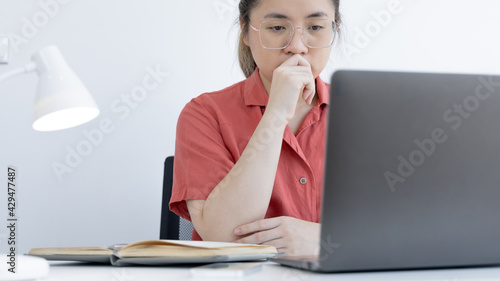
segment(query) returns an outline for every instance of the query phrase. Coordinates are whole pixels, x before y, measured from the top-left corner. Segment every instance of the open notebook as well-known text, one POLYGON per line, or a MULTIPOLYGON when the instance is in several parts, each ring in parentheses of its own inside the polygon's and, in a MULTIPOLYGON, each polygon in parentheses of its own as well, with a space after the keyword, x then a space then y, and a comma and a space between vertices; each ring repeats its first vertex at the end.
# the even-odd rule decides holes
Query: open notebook
POLYGON ((37 248, 31 249, 28 255, 43 257, 48 260, 93 262, 98 263, 107 263, 118 266, 129 265, 160 265, 194 263, 204 263, 234 261, 244 261, 262 259, 275 256, 277 252, 275 248, 271 246, 248 244, 202 241, 168 240, 144 240, 128 244, 118 244, 107 248, 101 247, 68 247, 46 248, 37 248))

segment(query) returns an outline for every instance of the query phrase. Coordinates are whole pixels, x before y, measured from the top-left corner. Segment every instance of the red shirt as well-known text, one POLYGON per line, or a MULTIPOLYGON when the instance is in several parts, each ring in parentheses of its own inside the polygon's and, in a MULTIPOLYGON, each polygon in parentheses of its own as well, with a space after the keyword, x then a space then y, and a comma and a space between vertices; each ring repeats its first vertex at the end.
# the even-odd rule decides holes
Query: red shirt
MULTIPOLYGON (((186 199, 206 199, 215 186, 222 180, 238 160, 262 117, 268 98, 257 69, 249 78, 220 91, 203 94, 193 99, 185 106, 178 119, 175 150, 173 188, 169 208, 181 217, 190 220, 186 199)), ((288 216, 312 222, 319 222, 325 151, 325 137, 327 118, 327 105, 329 101, 329 86, 318 77, 315 82, 319 100, 306 116, 295 135, 288 126, 284 132, 282 147, 271 199, 265 218, 288 216)), ((192 240, 202 240, 194 230, 192 240)))

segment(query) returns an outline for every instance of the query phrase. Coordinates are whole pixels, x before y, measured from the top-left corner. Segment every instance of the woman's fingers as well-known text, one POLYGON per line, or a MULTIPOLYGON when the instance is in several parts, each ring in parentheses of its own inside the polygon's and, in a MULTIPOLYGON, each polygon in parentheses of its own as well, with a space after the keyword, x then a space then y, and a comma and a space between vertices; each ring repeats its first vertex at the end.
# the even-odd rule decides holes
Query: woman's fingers
POLYGON ((275 218, 271 218, 269 219, 265 219, 259 220, 243 225, 239 226, 234 230, 234 234, 237 235, 246 235, 260 231, 262 231, 272 229, 278 227, 280 224, 279 220, 275 218))
POLYGON ((278 217, 274 218, 261 220, 240 226, 235 229, 235 234, 246 236, 233 242, 241 243, 258 244, 264 244, 276 247, 280 252, 283 251, 288 255, 317 255, 319 252, 319 234, 320 228, 319 224, 305 221, 289 217, 278 217))
POLYGON ((297 100, 301 98, 307 103, 311 103, 314 97, 316 91, 315 86, 315 82, 309 62, 305 58, 298 54, 297 54, 290 57, 274 70, 270 94, 270 99, 269 106, 280 107, 282 111, 287 112, 287 120, 290 120, 294 116, 297 103, 297 100))
POLYGON ((234 234, 240 236, 246 236, 233 242, 239 243, 260 244, 268 244, 269 241, 275 240, 280 238, 280 232, 276 230, 280 225, 280 220, 277 218, 273 218, 269 219, 264 219, 260 220, 247 224, 238 227, 234 230, 234 234))
POLYGON ((311 66, 307 60, 299 54, 297 54, 292 56, 281 65, 288 66, 296 66, 296 71, 294 74, 301 77, 301 81, 303 85, 301 93, 303 98, 306 103, 310 104, 314 97, 315 91, 316 93, 315 86, 315 82, 314 78, 312 74, 311 66))

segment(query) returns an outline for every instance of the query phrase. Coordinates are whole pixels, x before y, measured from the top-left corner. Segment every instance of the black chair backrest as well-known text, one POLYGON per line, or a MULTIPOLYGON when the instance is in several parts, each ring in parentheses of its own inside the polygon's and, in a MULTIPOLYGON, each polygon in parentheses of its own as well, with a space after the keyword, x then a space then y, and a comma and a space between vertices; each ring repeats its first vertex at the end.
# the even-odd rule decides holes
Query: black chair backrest
POLYGON ((160 239, 170 239, 179 240, 179 216, 169 210, 169 203, 172 192, 173 174, 173 167, 174 157, 170 156, 166 158, 164 165, 163 193, 162 198, 161 221, 160 226, 160 239))

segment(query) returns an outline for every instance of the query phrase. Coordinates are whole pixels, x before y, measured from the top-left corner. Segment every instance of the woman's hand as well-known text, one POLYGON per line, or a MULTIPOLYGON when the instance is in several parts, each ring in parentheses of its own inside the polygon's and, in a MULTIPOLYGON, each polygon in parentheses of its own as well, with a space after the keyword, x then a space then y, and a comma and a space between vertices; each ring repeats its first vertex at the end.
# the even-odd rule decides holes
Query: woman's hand
POLYGON ((295 218, 282 216, 280 217, 259 220, 251 223, 239 226, 234 230, 234 234, 240 237, 244 237, 232 242, 240 243, 261 244, 270 245, 276 247, 279 252, 285 252, 286 255, 318 255, 320 246, 320 224, 297 219, 295 218))
POLYGON ((268 107, 279 110, 285 117, 288 122, 293 118, 299 98, 302 98, 307 104, 311 104, 316 92, 315 85, 315 80, 312 74, 311 66, 307 60, 303 58, 299 53, 290 57, 274 70, 272 80, 269 97, 268 107))

